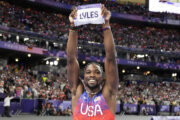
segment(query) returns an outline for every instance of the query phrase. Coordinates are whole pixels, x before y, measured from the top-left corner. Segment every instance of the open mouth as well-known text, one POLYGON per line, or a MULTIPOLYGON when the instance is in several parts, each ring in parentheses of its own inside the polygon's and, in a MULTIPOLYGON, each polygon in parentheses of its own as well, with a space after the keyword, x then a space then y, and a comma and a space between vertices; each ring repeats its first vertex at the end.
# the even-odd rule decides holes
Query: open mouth
POLYGON ((96 81, 97 80, 92 79, 88 80, 88 83, 91 84, 96 84, 98 82, 96 81))

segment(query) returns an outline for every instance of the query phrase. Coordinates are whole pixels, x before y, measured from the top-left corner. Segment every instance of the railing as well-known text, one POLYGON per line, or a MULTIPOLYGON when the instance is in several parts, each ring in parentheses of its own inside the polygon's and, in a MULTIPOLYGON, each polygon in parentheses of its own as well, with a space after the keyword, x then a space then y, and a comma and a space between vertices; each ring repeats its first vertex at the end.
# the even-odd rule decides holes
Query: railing
MULTIPOLYGON (((28 113, 33 113, 37 112, 38 108, 39 102, 40 99, 26 99, 15 98, 16 100, 19 99, 18 101, 20 102, 11 102, 11 113, 13 114, 28 113)), ((51 100, 41 99, 42 100, 42 104, 46 105, 44 104, 48 103, 52 103, 54 108, 57 110, 59 109, 59 106, 61 106, 61 110, 63 110, 69 107, 71 108, 71 101, 65 101, 55 100, 51 100)), ((4 110, 3 103, 4 105, 4 102, 0 102, 0 114, 2 114, 4 110)))
MULTIPOLYGON (((45 49, 34 47, 30 48, 24 45, 15 44, 6 42, 0 41, 0 48, 8 49, 13 50, 25 52, 33 53, 42 55, 53 56, 64 58, 66 59, 66 57, 67 57, 65 52, 63 51, 45 51, 45 49)), ((123 65, 130 65, 134 66, 151 67, 163 69, 169 69, 180 70, 180 64, 166 63, 162 63, 148 62, 133 60, 128 60, 120 58, 117 58, 117 63, 123 65)), ((105 57, 90 56, 86 56, 83 54, 79 54, 78 59, 80 60, 84 60, 98 62, 104 62, 105 58, 105 57)))
MULTIPOLYGON (((126 112, 124 113, 132 114, 143 113, 144 109, 148 115, 156 115, 158 111, 159 112, 166 112, 168 113, 172 111, 172 113, 180 112, 180 106, 172 106, 172 108, 168 105, 160 105, 157 111, 157 106, 153 105, 149 105, 143 104, 139 105, 135 104, 123 104, 123 109, 121 108, 121 104, 117 103, 116 106, 116 113, 120 113, 122 111, 126 112)), ((37 111, 39 102, 37 101, 40 99, 20 99, 19 102, 11 102, 11 112, 12 114, 21 113, 35 113, 37 111)), ((71 101, 67 101, 53 100, 48 100, 42 99, 42 103, 45 104, 48 102, 48 103, 52 103, 54 108, 57 110, 59 109, 59 106, 61 106, 61 110, 63 111, 65 109, 69 107, 72 108, 71 101)), ((5 102, 0 102, 0 113, 1 115, 4 109, 3 105, 4 103, 5 102)))

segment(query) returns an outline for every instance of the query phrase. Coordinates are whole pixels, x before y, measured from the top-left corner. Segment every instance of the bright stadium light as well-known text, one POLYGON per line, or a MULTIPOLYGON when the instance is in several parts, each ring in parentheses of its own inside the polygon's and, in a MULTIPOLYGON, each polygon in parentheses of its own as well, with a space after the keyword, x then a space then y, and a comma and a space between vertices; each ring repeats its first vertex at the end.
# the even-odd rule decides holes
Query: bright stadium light
POLYGON ((61 59, 58 57, 55 59, 58 61, 61 59))
POLYGON ((50 65, 52 66, 54 64, 51 60, 50 65))
POLYGON ((47 66, 49 63, 49 61, 46 61, 47 66))
POLYGON ((125 73, 126 72, 124 68, 122 71, 122 73, 125 73))
POLYGON ((31 56, 31 54, 28 54, 29 59, 31 56))
POLYGON ((58 61, 54 61, 54 65, 58 66, 56 65, 58 65, 58 61))
POLYGON ((30 39, 28 38, 24 38, 24 41, 28 41, 30 39))
POLYGON ((20 60, 17 58, 14 60, 17 62, 20 60))
POLYGON ((176 77, 177 75, 177 73, 172 73, 172 77, 176 77))
POLYGON ((86 64, 86 61, 82 61, 83 64, 86 64))
POLYGON ((58 43, 54 43, 56 42, 53 43, 54 47, 57 47, 58 45, 58 43))
POLYGON ((19 40, 19 36, 17 34, 16 39, 17 40, 19 40))
POLYGON ((177 75, 177 73, 174 73, 175 78, 177 75))
POLYGON ((137 58, 144 58, 144 55, 139 54, 138 53, 137 58))
POLYGON ((136 67, 139 71, 140 67, 139 66, 136 67))
POLYGON ((147 71, 147 74, 150 74, 150 71, 147 71))

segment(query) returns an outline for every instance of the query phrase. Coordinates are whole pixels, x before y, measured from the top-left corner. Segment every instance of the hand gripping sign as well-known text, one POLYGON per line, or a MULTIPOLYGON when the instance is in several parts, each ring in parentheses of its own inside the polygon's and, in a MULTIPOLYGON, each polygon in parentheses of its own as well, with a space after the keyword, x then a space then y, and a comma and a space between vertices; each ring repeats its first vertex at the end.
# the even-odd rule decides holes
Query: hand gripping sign
POLYGON ((90 5, 86 5, 78 6, 77 9, 77 18, 74 19, 74 22, 75 26, 78 26, 86 24, 104 24, 105 22, 104 18, 103 17, 101 14, 101 8, 102 4, 88 4, 90 5))

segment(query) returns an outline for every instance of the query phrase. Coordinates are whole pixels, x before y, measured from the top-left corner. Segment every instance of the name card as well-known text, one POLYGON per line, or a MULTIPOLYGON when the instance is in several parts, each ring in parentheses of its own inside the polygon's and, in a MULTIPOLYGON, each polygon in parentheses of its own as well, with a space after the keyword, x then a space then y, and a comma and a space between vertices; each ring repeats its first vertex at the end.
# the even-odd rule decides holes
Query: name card
POLYGON ((74 22, 75 26, 78 26, 88 24, 104 24, 105 22, 105 21, 102 15, 101 14, 101 8, 102 4, 91 4, 87 5, 84 5, 78 6, 77 14, 77 18, 73 20, 75 21, 74 22))

